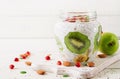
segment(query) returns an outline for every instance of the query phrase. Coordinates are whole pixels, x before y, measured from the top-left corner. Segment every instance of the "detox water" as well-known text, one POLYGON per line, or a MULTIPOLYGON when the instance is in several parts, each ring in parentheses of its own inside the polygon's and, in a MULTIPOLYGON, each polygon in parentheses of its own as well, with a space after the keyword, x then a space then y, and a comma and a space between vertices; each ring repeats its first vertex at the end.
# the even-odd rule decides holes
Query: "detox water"
POLYGON ((54 29, 55 37, 56 41, 62 57, 60 58, 64 61, 69 61, 74 63, 76 62, 80 62, 93 61, 96 53, 98 49, 98 44, 101 34, 102 28, 100 24, 97 20, 97 17, 96 12, 69 12, 62 14, 60 19, 62 19, 57 23, 56 24, 54 29))

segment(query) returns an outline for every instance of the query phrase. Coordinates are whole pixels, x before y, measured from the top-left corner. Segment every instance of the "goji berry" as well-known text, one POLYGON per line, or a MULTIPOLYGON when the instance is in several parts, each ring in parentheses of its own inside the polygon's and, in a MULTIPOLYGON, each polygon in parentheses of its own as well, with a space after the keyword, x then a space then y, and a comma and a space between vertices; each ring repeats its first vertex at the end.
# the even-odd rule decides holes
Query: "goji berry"
POLYGON ((82 65, 80 64, 82 63, 79 62, 75 63, 75 65, 76 67, 80 67, 82 65))
POLYGON ((32 55, 31 54, 28 50, 25 54, 28 56, 32 55))
POLYGON ((51 59, 49 55, 45 57, 46 60, 50 60, 51 59))
POLYGON ((26 59, 28 57, 24 54, 22 54, 20 55, 21 59, 26 59))
POLYGON ((14 60, 16 62, 20 61, 18 60, 20 59, 16 57, 14 60))
POLYGON ((9 66, 10 69, 14 69, 15 66, 12 64, 10 65, 9 66))
POLYGON ((62 65, 62 62, 61 61, 57 61, 57 65, 62 65))

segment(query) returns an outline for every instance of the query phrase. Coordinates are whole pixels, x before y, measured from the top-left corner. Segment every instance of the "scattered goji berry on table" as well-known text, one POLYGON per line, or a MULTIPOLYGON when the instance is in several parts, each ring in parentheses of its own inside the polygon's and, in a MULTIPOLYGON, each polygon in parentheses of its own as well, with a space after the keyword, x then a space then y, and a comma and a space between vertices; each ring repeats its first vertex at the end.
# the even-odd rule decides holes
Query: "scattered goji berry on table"
POLYGON ((22 59, 25 59, 29 57, 31 54, 28 50, 26 53, 20 55, 21 60, 22 59))
POLYGON ((76 67, 80 67, 81 65, 81 63, 80 62, 76 62, 75 65, 76 67))
POLYGON ((32 55, 31 54, 28 50, 25 54, 28 56, 32 55))
POLYGON ((62 65, 62 62, 61 61, 57 61, 57 65, 62 65))
POLYGON ((10 65, 9 66, 10 69, 14 69, 15 66, 12 64, 10 65))
POLYGON ((45 58, 46 60, 50 60, 51 59, 49 55, 48 54, 45 58))
POLYGON ((15 57, 17 58, 14 58, 14 61, 17 62, 19 61, 19 58, 15 57))
POLYGON ((22 59, 26 59, 28 57, 24 54, 21 54, 20 57, 22 59))

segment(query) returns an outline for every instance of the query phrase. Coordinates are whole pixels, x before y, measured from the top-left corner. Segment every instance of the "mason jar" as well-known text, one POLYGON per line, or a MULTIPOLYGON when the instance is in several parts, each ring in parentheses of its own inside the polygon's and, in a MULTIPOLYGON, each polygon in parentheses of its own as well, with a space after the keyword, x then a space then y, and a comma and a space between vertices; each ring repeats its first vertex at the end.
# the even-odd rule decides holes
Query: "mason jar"
POLYGON ((60 19, 55 25, 54 31, 55 35, 55 40, 56 38, 57 45, 60 51, 61 57, 61 59, 64 61, 69 61, 74 63, 77 62, 81 62, 94 61, 94 58, 96 53, 98 49, 98 44, 101 34, 101 32, 102 28, 100 24, 97 20, 97 15, 95 11, 91 12, 67 12, 60 15, 60 19))

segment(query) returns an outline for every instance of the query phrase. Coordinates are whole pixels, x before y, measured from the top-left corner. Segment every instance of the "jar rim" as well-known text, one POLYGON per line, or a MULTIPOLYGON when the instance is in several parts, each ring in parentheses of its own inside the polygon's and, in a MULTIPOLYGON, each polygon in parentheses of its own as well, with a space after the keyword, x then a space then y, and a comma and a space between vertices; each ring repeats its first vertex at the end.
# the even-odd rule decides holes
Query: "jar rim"
POLYGON ((96 20, 97 16, 97 15, 96 11, 70 11, 68 12, 63 12, 63 14, 61 15, 63 19, 70 18, 77 17, 81 16, 79 17, 83 16, 82 17, 84 16, 88 18, 87 19, 89 18, 89 21, 93 21, 96 20))
POLYGON ((67 15, 82 15, 95 16, 96 18, 97 14, 96 11, 83 11, 79 12, 81 11, 77 12, 78 11, 74 12, 67 12, 67 15))

